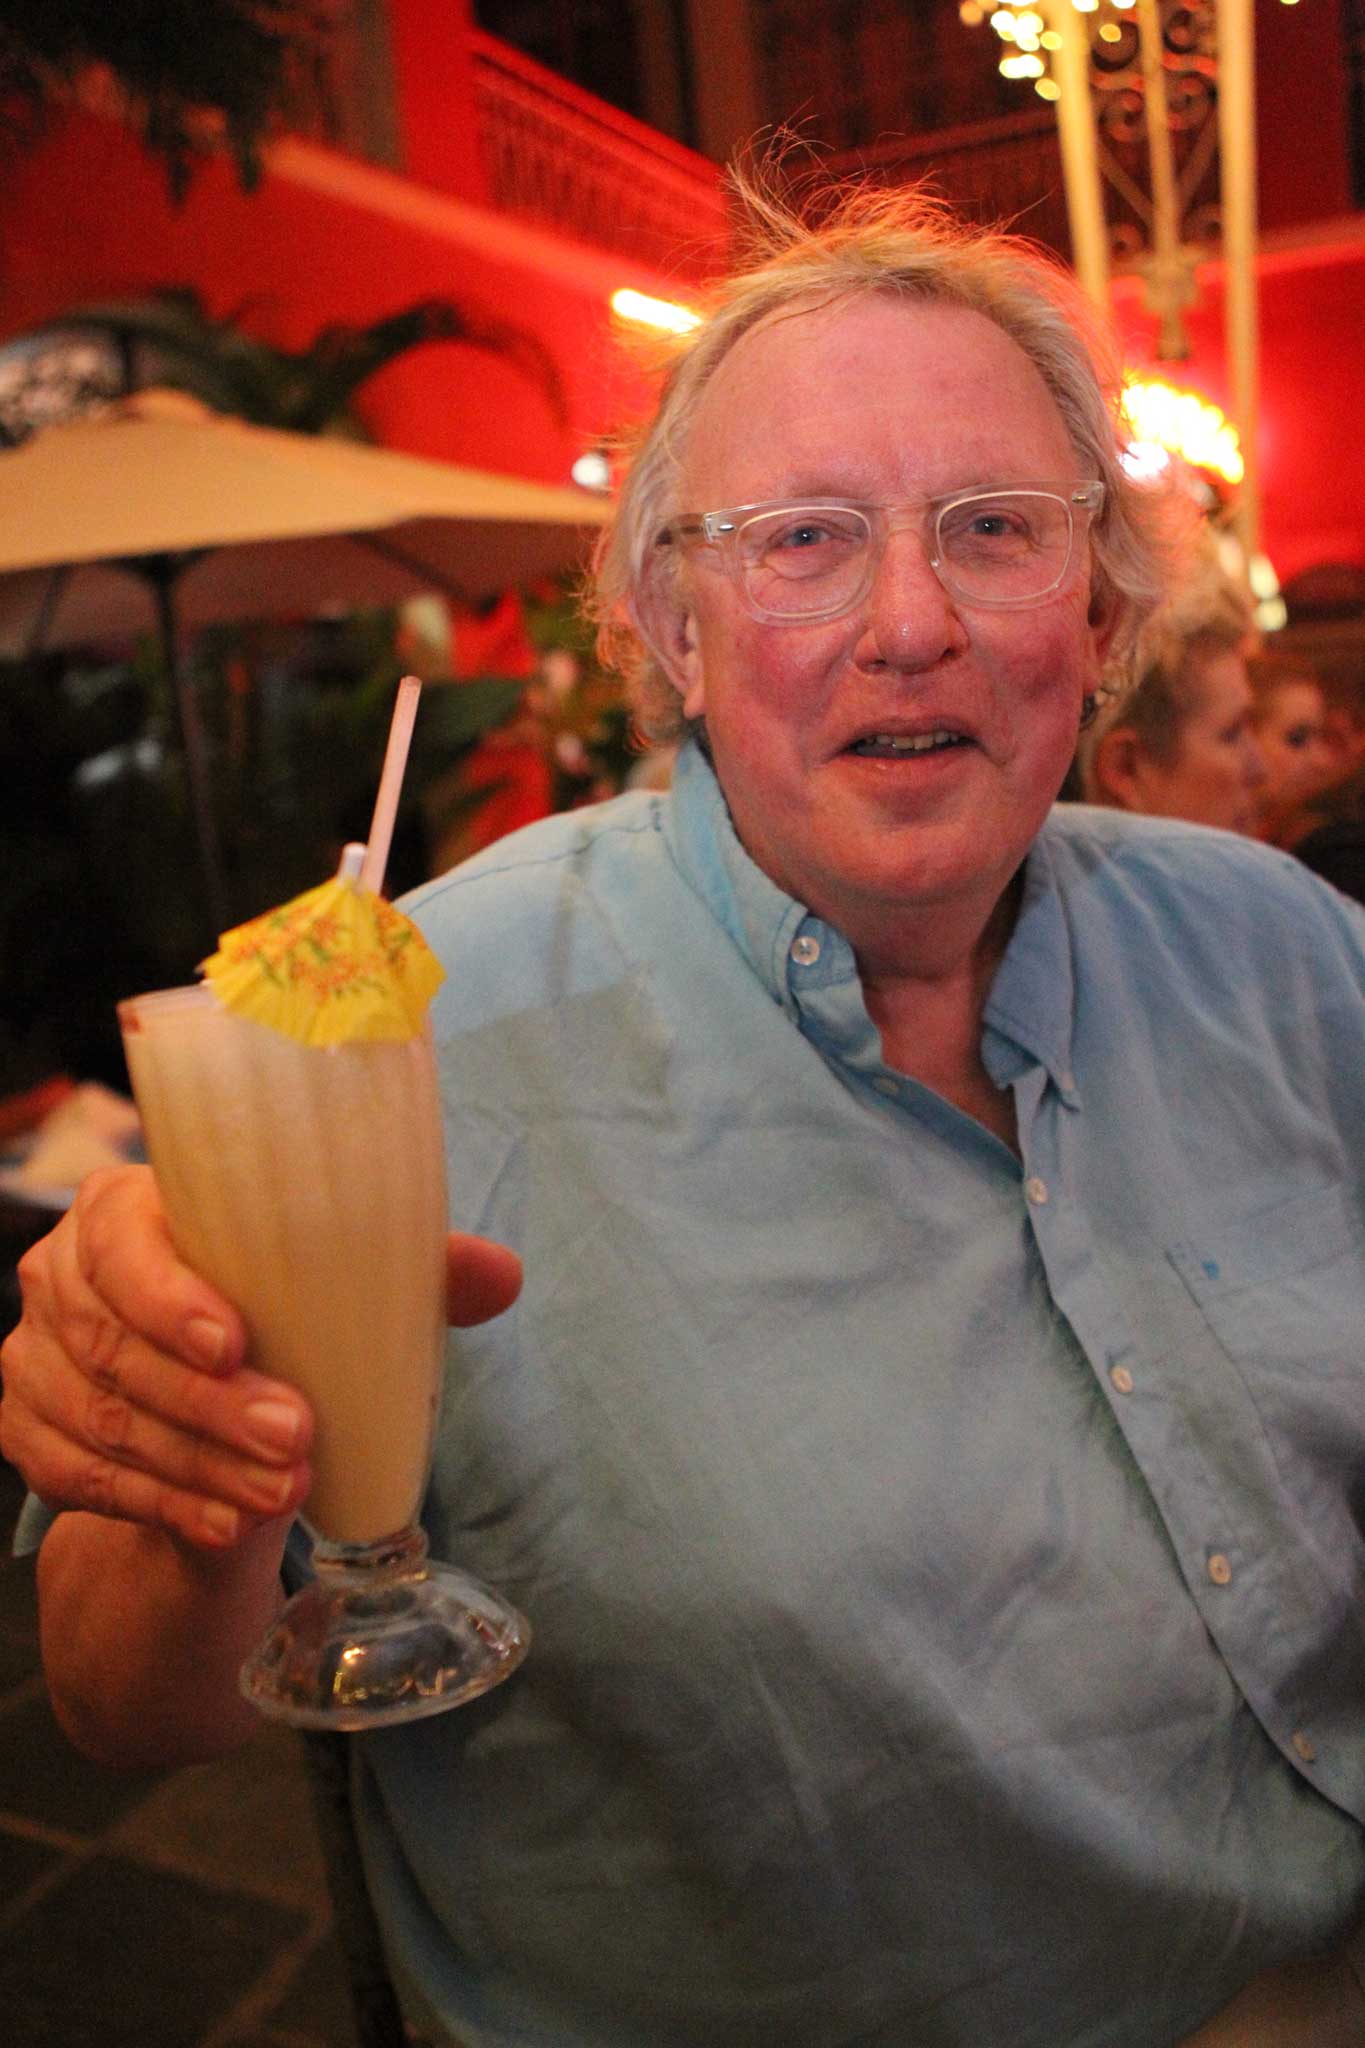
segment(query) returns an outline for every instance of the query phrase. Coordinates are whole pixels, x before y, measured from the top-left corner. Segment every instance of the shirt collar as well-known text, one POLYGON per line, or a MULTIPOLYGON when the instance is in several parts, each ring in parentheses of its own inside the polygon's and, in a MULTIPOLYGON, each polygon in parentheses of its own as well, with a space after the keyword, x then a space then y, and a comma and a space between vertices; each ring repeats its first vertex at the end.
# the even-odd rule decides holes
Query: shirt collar
POLYGON ((728 934, 771 995, 795 1016, 797 1007, 789 981, 790 950, 803 925, 811 922, 806 911, 755 864, 740 843, 712 767, 694 740, 681 749, 674 767, 665 830, 679 870, 728 934))
POLYGON ((1064 1100, 1073 1107, 1078 1099, 1072 1061, 1075 1014, 1075 989, 1071 940, 1065 907, 1057 884, 1048 823, 1044 824, 1025 861, 1019 912, 1004 957, 991 986, 984 1012, 983 1060, 997 1086, 1007 1086, 1030 1064, 1041 1063, 1064 1100))
MULTIPOLYGON (((682 748, 675 765, 665 829, 677 866, 773 997, 793 1018, 809 1017, 813 998, 821 1013, 822 1037, 848 1035, 843 1054, 861 1065, 871 1049, 864 1044, 870 1024, 861 1000, 855 1008, 820 1001, 821 989, 833 997, 837 988, 857 980, 853 951, 841 933, 814 916, 759 869, 740 844, 714 771, 694 740, 682 748), (840 1017, 844 1031, 830 1033, 840 1017)), ((1045 827, 1026 859, 1018 918, 986 1003, 982 1054, 992 1079, 1005 1088, 1030 1066, 1041 1063, 1065 1100, 1076 1100, 1071 1065, 1074 993, 1070 939, 1045 827)))

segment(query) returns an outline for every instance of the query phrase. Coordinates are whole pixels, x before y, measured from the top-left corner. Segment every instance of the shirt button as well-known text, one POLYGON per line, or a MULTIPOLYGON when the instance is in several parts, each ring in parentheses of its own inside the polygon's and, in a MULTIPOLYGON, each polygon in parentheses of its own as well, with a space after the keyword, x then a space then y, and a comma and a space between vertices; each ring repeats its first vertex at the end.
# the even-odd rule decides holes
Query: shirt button
POLYGON ((1031 1176, 1024 1182, 1024 1191, 1028 1201, 1035 1205, 1044 1205, 1049 1200, 1049 1192, 1046 1182, 1038 1176, 1031 1176))
POLYGON ((1208 1558, 1207 1565, 1208 1576, 1212 1582, 1220 1586, 1226 1586, 1232 1580, 1232 1570, 1229 1560, 1224 1553, 1214 1553, 1208 1558))
POLYGON ((790 958, 797 964, 803 966, 813 965, 819 960, 821 953, 820 941, 812 935, 806 934, 797 937, 790 946, 790 958))
POLYGON ((888 1096, 899 1096, 901 1091, 900 1084, 896 1079, 889 1075, 883 1074, 875 1078, 874 1085, 878 1091, 888 1096))
POLYGON ((1302 1762, 1311 1763, 1315 1761, 1317 1752, 1314 1743, 1302 1730, 1298 1730, 1291 1736, 1291 1745, 1302 1762))
POLYGON ((1110 1373, 1111 1383, 1119 1393, 1127 1395, 1132 1393, 1134 1388, 1134 1381, 1131 1372, 1125 1366, 1120 1365, 1113 1367, 1110 1373))

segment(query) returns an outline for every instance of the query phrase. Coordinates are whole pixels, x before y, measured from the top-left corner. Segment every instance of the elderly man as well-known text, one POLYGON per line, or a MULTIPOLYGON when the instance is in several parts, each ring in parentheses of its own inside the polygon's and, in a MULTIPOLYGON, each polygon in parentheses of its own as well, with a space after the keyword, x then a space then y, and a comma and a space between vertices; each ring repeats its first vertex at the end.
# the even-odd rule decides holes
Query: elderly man
MULTIPOLYGON (((529 829, 427 887, 411 906, 450 972, 435 1010, 456 1221, 525 1255, 525 1288, 492 1245, 455 1242, 456 1341, 426 1518, 433 1548, 501 1587, 534 1618, 536 1647, 516 1677, 474 1708, 360 1738, 355 1765, 369 1879, 406 2010, 433 2038, 494 2048, 1218 2048, 1360 2041, 1365 2011, 1348 1944, 1365 1896, 1365 1626, 1359 1505, 1365 1460, 1364 920, 1285 858, 1217 832, 1052 805, 1089 707, 1159 590, 1147 513, 1120 471, 1112 413, 1063 282, 1022 249, 904 198, 852 197, 811 230, 754 194, 759 247, 685 351, 634 463, 598 583, 609 638, 628 649, 650 729, 688 732, 673 785, 529 829)), ((309 1420, 297 1395, 256 1375, 238 1316, 171 1256, 145 1178, 101 1179, 28 1265, 29 1313, 7 1352, 2 1443, 55 1516, 39 1559, 50 1685, 75 1738, 110 1759, 205 1755, 245 1732, 233 1673, 275 1603, 287 1524, 306 1493, 309 1420)))

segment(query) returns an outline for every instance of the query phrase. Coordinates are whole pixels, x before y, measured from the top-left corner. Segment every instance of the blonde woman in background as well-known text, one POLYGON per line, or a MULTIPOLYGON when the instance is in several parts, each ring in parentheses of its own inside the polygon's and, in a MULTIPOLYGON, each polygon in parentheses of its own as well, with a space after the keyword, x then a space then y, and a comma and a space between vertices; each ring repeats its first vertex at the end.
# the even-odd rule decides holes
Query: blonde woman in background
POLYGON ((1178 596, 1148 630, 1138 662, 1136 686, 1107 704, 1082 738, 1078 759, 1079 791, 1085 801, 1137 813, 1181 819, 1247 835, 1256 835, 1268 768, 1254 728, 1254 699, 1248 672, 1248 650, 1254 631, 1249 599, 1208 560, 1201 560, 1178 596))

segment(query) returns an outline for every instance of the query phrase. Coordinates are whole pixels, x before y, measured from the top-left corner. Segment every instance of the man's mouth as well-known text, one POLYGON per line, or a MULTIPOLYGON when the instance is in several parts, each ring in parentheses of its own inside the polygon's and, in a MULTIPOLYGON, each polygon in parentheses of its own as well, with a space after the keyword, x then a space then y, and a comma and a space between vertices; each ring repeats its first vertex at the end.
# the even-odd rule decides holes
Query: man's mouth
POLYGON ((914 734, 871 733, 853 742, 847 751, 859 756, 877 758, 892 758, 930 753, 971 744, 966 735, 944 729, 914 734))

